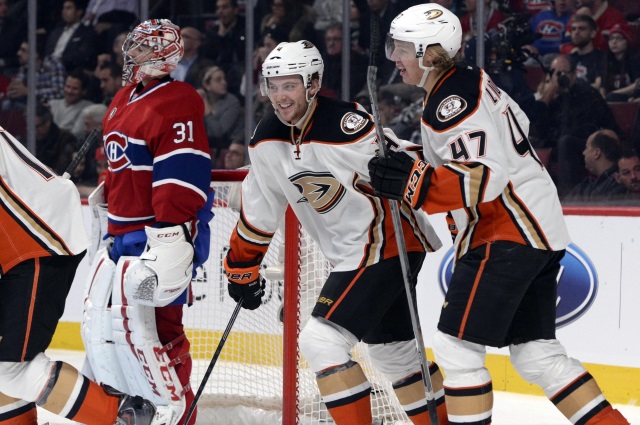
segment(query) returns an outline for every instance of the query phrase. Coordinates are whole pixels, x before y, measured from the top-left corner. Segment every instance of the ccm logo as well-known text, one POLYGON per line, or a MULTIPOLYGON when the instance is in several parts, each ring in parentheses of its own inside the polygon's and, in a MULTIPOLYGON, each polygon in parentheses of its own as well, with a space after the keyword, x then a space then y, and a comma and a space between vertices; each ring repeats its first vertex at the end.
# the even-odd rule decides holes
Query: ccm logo
POLYGON ((156 236, 160 239, 165 238, 169 238, 180 235, 180 232, 173 232, 169 233, 161 233, 156 236))
MULTIPOLYGON (((565 255, 561 261, 561 268, 557 277, 556 322, 556 329, 565 326, 583 316, 593 303, 597 294, 598 286, 598 278, 596 269, 590 259, 582 250, 572 243, 567 247, 565 255)), ((447 290, 452 277, 454 252, 452 247, 445 255, 439 267, 438 276, 439 284, 444 295, 447 290)))

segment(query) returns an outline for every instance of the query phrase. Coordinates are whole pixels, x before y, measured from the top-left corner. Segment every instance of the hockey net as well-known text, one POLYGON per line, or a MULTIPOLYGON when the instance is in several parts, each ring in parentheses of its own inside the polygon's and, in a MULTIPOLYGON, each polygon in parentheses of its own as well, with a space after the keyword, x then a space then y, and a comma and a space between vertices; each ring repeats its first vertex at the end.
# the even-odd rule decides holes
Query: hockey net
MULTIPOLYGON (((298 352, 297 343, 298 335, 308 319, 320 290, 330 271, 330 266, 312 240, 308 238, 289 208, 283 223, 273 239, 262 265, 267 282, 263 305, 255 311, 242 310, 238 317, 215 365, 198 404, 198 424, 321 424, 334 423, 320 399, 314 375, 298 352)), ((223 259, 228 249, 228 242, 239 216, 240 185, 248 170, 213 170, 212 175, 212 186, 216 192, 214 207, 215 216, 211 222, 211 248, 209 260, 199 271, 193 283, 195 303, 185 310, 185 325, 191 344, 191 353, 194 361, 191 381, 194 392, 199 388, 213 354, 235 306, 235 302, 228 296, 226 279, 223 272, 223 259)), ((372 367, 364 345, 358 344, 352 352, 353 359, 361 365, 372 384, 372 406, 374 418, 384 418, 384 424, 397 424, 410 423, 397 401, 390 384, 372 367)))

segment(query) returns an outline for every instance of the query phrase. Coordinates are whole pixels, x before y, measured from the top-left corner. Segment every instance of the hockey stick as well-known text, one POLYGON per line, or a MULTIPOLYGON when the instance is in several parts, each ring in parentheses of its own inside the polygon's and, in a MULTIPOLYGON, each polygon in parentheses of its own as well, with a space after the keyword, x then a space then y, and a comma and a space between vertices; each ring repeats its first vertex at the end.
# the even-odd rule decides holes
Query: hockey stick
POLYGON ((78 151, 75 158, 74 158, 65 171, 62 176, 62 178, 69 179, 71 175, 82 159, 98 139, 99 141, 100 130, 95 129, 91 131, 78 151))
MULTIPOLYGON (((417 305, 413 287, 410 269, 401 220, 399 202, 394 200, 389 200, 392 216, 405 288, 413 330, 417 346, 431 424, 439 424, 434 391, 428 368, 421 328, 417 310, 417 305)), ((380 17, 375 13, 371 13, 370 26, 371 24, 370 60, 367 72, 367 86, 369 93, 373 118, 379 146, 378 155, 382 157, 387 157, 387 148, 385 142, 385 138, 378 108, 377 93, 377 66, 380 43, 380 17)))
POLYGON ((238 302, 232 314, 228 324, 219 342, 215 352, 194 398, 192 402, 183 425, 187 425, 196 407, 198 401, 204 389, 206 383, 220 354, 233 325, 243 304, 244 300, 241 298, 238 302))

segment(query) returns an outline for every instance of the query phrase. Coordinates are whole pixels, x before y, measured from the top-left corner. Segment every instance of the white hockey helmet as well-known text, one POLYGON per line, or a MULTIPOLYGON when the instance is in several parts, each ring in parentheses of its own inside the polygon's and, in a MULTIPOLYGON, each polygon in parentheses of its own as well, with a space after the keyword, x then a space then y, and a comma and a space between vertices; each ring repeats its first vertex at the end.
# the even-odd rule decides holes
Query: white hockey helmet
POLYGON ((307 90, 311 87, 314 74, 318 74, 319 88, 321 85, 324 66, 323 60, 319 51, 311 42, 305 40, 301 40, 296 42, 283 42, 277 45, 266 58, 262 65, 262 73, 261 92, 263 96, 268 96, 268 86, 267 79, 271 77, 287 76, 292 75, 300 75, 307 90))
POLYGON ((449 57, 453 58, 461 46, 462 34, 460 21, 456 15, 446 8, 436 3, 427 3, 411 7, 398 15, 392 22, 387 37, 385 53, 389 60, 394 48, 393 40, 399 40, 413 43, 416 51, 416 58, 422 58, 428 46, 438 44, 448 53, 449 57))
POLYGON ((168 74, 176 68, 184 53, 183 41, 179 27, 167 19, 152 19, 143 22, 136 26, 128 35, 122 47, 124 61, 123 70, 123 85, 130 83, 137 83, 149 77, 156 77, 168 74))

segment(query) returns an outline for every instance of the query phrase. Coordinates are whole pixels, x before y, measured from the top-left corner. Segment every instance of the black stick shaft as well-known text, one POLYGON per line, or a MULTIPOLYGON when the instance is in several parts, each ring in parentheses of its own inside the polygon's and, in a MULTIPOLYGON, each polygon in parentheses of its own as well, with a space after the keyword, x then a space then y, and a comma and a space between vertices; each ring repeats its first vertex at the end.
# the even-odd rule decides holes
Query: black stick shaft
POLYGON ((196 394, 192 402, 184 422, 183 425, 187 425, 195 410, 198 401, 210 376, 229 334, 238 315, 244 301, 243 299, 240 299, 237 304, 232 314, 228 324, 220 340, 205 374, 196 394))
POLYGON ((90 133, 85 140, 81 147, 78 151, 75 158, 72 161, 67 168, 62 177, 66 179, 70 178, 73 172, 83 158, 100 137, 100 130, 94 128, 90 133))

